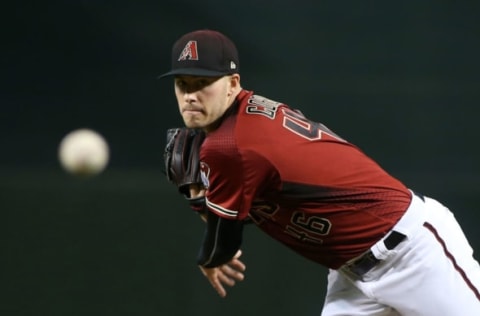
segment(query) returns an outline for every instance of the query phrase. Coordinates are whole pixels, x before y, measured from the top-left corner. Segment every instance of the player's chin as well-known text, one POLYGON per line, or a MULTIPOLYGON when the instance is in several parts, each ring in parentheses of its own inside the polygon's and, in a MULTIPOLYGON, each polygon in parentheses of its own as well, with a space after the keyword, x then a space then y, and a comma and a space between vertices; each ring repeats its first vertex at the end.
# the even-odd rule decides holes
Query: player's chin
POLYGON ((188 115, 187 116, 183 116, 184 123, 186 127, 191 128, 196 128, 201 129, 205 127, 205 123, 202 122, 202 121, 195 117, 188 115))

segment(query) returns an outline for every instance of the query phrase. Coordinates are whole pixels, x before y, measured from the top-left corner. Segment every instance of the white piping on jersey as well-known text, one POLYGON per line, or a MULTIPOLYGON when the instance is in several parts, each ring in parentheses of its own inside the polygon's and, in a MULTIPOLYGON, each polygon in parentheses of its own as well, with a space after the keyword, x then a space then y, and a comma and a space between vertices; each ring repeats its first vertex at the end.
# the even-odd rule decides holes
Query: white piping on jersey
POLYGON ((229 217, 236 217, 238 213, 238 211, 234 211, 232 210, 226 209, 218 205, 211 202, 206 198, 205 197, 206 204, 207 206, 221 214, 226 216, 229 217))
POLYGON ((215 230, 215 234, 214 243, 212 250, 206 263, 203 264, 206 265, 210 264, 213 259, 213 257, 216 252, 216 247, 217 249, 219 231, 221 219, 220 217, 217 223, 215 230))

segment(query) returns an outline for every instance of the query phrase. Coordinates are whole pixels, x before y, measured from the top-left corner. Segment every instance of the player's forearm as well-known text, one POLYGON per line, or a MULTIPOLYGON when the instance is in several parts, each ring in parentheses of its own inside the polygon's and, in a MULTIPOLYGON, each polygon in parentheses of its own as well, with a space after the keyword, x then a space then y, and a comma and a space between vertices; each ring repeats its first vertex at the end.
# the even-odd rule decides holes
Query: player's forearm
POLYGON ((207 212, 207 218, 206 229, 203 242, 197 260, 197 264, 207 268, 216 267, 226 263, 231 260, 240 248, 242 242, 243 228, 243 223, 240 221, 224 219, 211 212, 207 212))

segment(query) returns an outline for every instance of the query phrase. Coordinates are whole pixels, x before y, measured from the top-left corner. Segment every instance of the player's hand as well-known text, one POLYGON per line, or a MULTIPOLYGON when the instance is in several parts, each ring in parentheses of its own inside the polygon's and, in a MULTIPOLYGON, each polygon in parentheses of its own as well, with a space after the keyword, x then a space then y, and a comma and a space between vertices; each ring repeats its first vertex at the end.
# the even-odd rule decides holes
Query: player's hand
MULTIPOLYGON (((189 191, 191 199, 192 198, 197 198, 205 196, 205 189, 201 186, 197 184, 191 184, 189 187, 189 191)), ((207 221, 205 213, 201 213, 199 214, 201 218, 205 223, 207 221)))
POLYGON ((201 197, 205 195, 205 190, 202 185, 196 184, 191 184, 189 187, 190 197, 192 198, 196 198, 201 197))
POLYGON ((241 250, 238 250, 234 257, 227 263, 217 267, 213 268, 207 268, 200 266, 201 271, 207 278, 213 287, 221 297, 225 297, 227 293, 224 286, 227 285, 231 287, 235 285, 237 281, 242 281, 244 278, 244 272, 246 268, 245 264, 241 261, 239 259, 242 253, 241 250))

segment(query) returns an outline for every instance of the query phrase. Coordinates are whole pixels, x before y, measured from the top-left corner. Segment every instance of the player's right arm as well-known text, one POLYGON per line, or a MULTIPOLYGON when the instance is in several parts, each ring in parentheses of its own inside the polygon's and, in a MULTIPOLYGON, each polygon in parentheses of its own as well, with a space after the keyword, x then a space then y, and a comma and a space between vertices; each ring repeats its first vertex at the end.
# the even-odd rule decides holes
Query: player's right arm
POLYGON ((236 281, 242 281, 244 278, 244 272, 246 268, 245 264, 239 259, 242 253, 239 249, 232 259, 226 263, 217 267, 211 268, 207 268, 200 265, 200 269, 204 275, 209 281, 213 287, 221 297, 225 297, 227 293, 224 286, 227 285, 231 287, 235 285, 236 281))
POLYGON ((238 220, 228 219, 223 218, 208 210, 207 213, 206 228, 201 248, 196 262, 201 266, 208 268, 217 267, 230 261, 240 248, 242 242, 243 228, 243 222, 238 220))
POLYGON ((240 247, 242 241, 243 227, 243 222, 238 220, 225 219, 210 211, 206 211, 206 230, 200 251, 197 260, 197 262, 202 272, 207 278, 216 291, 222 297, 226 297, 226 291, 223 285, 234 286, 235 282, 243 280, 244 276, 245 265, 239 259, 241 254, 240 247))
MULTIPOLYGON (((204 200, 203 201, 202 211, 199 212, 201 217, 206 223, 206 228, 201 248, 197 259, 197 263, 202 266, 209 268, 215 267, 223 264, 229 261, 234 256, 241 246, 243 231, 243 221, 232 219, 225 219, 214 213, 208 210, 204 200)), ((205 189, 197 185, 190 185, 189 187, 190 199, 203 199, 205 194, 205 189)))
MULTIPOLYGON (((206 229, 204 238, 200 252, 197 261, 201 271, 221 297, 225 297, 227 295, 224 285, 234 286, 237 281, 242 281, 244 277, 243 273, 246 267, 243 262, 239 260, 241 253, 240 247, 243 233, 243 223, 235 220, 226 220, 213 213, 208 211, 206 205, 203 205, 203 211, 199 213, 203 221, 206 221, 206 229)), ((190 185, 190 197, 196 199, 200 199, 204 197, 205 193, 204 189, 195 185, 190 185)))

